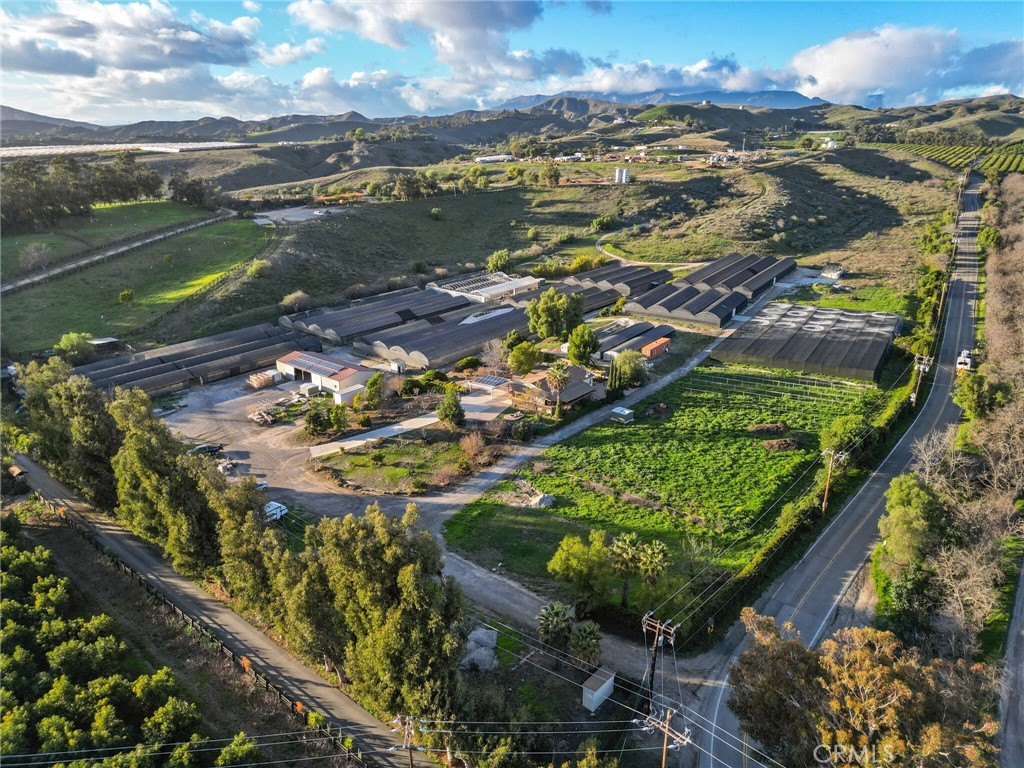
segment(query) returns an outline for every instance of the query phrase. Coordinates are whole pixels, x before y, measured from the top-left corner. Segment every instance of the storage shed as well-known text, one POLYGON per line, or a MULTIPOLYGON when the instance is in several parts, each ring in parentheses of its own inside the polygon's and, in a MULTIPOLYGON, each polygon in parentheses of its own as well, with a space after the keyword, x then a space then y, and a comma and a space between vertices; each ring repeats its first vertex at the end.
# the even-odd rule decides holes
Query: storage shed
POLYGON ((353 387, 362 387, 375 372, 359 366, 347 365, 325 355, 306 351, 294 351, 276 360, 276 370, 289 379, 311 384, 320 390, 338 394, 353 387))

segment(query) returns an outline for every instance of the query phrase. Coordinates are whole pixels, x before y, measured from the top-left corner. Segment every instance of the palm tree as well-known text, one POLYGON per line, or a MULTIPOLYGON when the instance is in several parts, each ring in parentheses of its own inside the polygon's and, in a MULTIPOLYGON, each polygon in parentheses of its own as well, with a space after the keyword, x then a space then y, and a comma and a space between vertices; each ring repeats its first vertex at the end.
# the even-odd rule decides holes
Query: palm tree
POLYGON ((572 633, 572 619, 570 607, 557 601, 545 604, 536 618, 538 622, 538 631, 541 639, 544 643, 562 651, 568 647, 572 633))
POLYGON ((611 548, 611 562, 613 570, 623 579, 623 584, 620 605, 623 609, 627 607, 629 584, 630 577, 638 571, 641 552, 638 536, 631 532, 614 538, 611 548))
POLYGON ((639 569, 645 581, 650 587, 654 587, 659 579, 668 568, 668 548, 661 540, 656 540, 641 547, 639 563, 639 569))
POLYGON ((546 380, 550 389, 556 396, 556 405, 554 415, 556 421, 560 420, 561 404, 561 394, 569 383, 570 375, 568 365, 565 361, 559 360, 550 365, 545 374, 546 380))
POLYGON ((601 644, 601 637, 599 633, 599 627, 594 621, 586 621, 578 623, 573 630, 570 642, 570 651, 575 658, 594 668, 600 663, 602 655, 601 644))

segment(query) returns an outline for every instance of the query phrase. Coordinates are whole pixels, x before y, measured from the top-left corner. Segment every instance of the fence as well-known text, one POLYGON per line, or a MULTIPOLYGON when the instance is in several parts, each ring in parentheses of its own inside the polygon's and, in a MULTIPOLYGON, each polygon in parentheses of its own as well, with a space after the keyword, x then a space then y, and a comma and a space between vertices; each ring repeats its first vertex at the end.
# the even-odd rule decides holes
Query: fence
POLYGON ((158 234, 150 234, 138 240, 127 238, 103 245, 104 250, 98 254, 74 261, 34 276, 30 276, 0 287, 0 295, 7 295, 82 270, 109 259, 164 240, 177 235, 232 218, 236 215, 232 212, 222 214, 182 227, 172 225, 162 231, 156 230, 158 234), (117 242, 128 242, 128 244, 118 248, 117 242))
POLYGON ((301 720, 318 741, 322 740, 357 768, 379 768, 379 764, 366 756, 352 746, 352 737, 344 737, 340 726, 333 727, 327 717, 306 706, 298 699, 292 697, 255 668, 251 660, 247 656, 237 654, 229 648, 200 620, 193 617, 173 602, 159 589, 103 545, 87 522, 74 520, 65 507, 59 506, 36 490, 35 497, 58 516, 63 525, 73 530, 106 558, 108 562, 146 590, 151 599, 184 622, 191 629, 196 631, 264 690, 276 696, 278 701, 301 720))

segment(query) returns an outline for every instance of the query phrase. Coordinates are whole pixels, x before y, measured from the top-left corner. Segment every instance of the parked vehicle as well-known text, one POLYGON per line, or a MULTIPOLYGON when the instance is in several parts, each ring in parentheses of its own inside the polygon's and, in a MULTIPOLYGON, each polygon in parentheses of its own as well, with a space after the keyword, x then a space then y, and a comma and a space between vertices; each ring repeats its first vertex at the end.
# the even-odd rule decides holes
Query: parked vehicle
POLYGON ((973 370, 973 356, 971 350, 966 349, 962 350, 956 362, 956 370, 958 375, 962 372, 969 372, 973 370))
POLYGON ((282 503, 274 501, 269 501, 264 507, 264 516, 269 521, 276 521, 285 516, 288 512, 288 508, 282 503))
POLYGON ((266 481, 258 481, 256 484, 256 489, 260 491, 267 491, 269 488, 269 483, 266 481))
POLYGON ((206 454, 210 455, 220 453, 224 448, 224 444, 217 444, 210 443, 206 444, 201 444, 189 449, 188 454, 206 454))

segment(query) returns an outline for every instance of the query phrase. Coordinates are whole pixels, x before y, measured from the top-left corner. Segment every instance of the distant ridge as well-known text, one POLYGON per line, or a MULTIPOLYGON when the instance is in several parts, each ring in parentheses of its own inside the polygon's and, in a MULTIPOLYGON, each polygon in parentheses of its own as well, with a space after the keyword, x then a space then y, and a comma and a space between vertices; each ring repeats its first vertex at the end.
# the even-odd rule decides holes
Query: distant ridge
POLYGON ((622 104, 698 103, 706 100, 719 105, 745 105, 778 109, 790 109, 829 104, 818 97, 807 97, 798 92, 786 90, 762 91, 672 91, 659 89, 651 91, 634 93, 584 91, 567 91, 552 95, 536 95, 516 97, 501 104, 497 109, 528 109, 557 98, 572 98, 589 99, 622 104))
POLYGON ((37 114, 6 106, 0 105, 0 123, 6 123, 11 121, 42 124, 51 126, 68 127, 78 127, 92 129, 101 127, 90 123, 51 117, 37 114))

